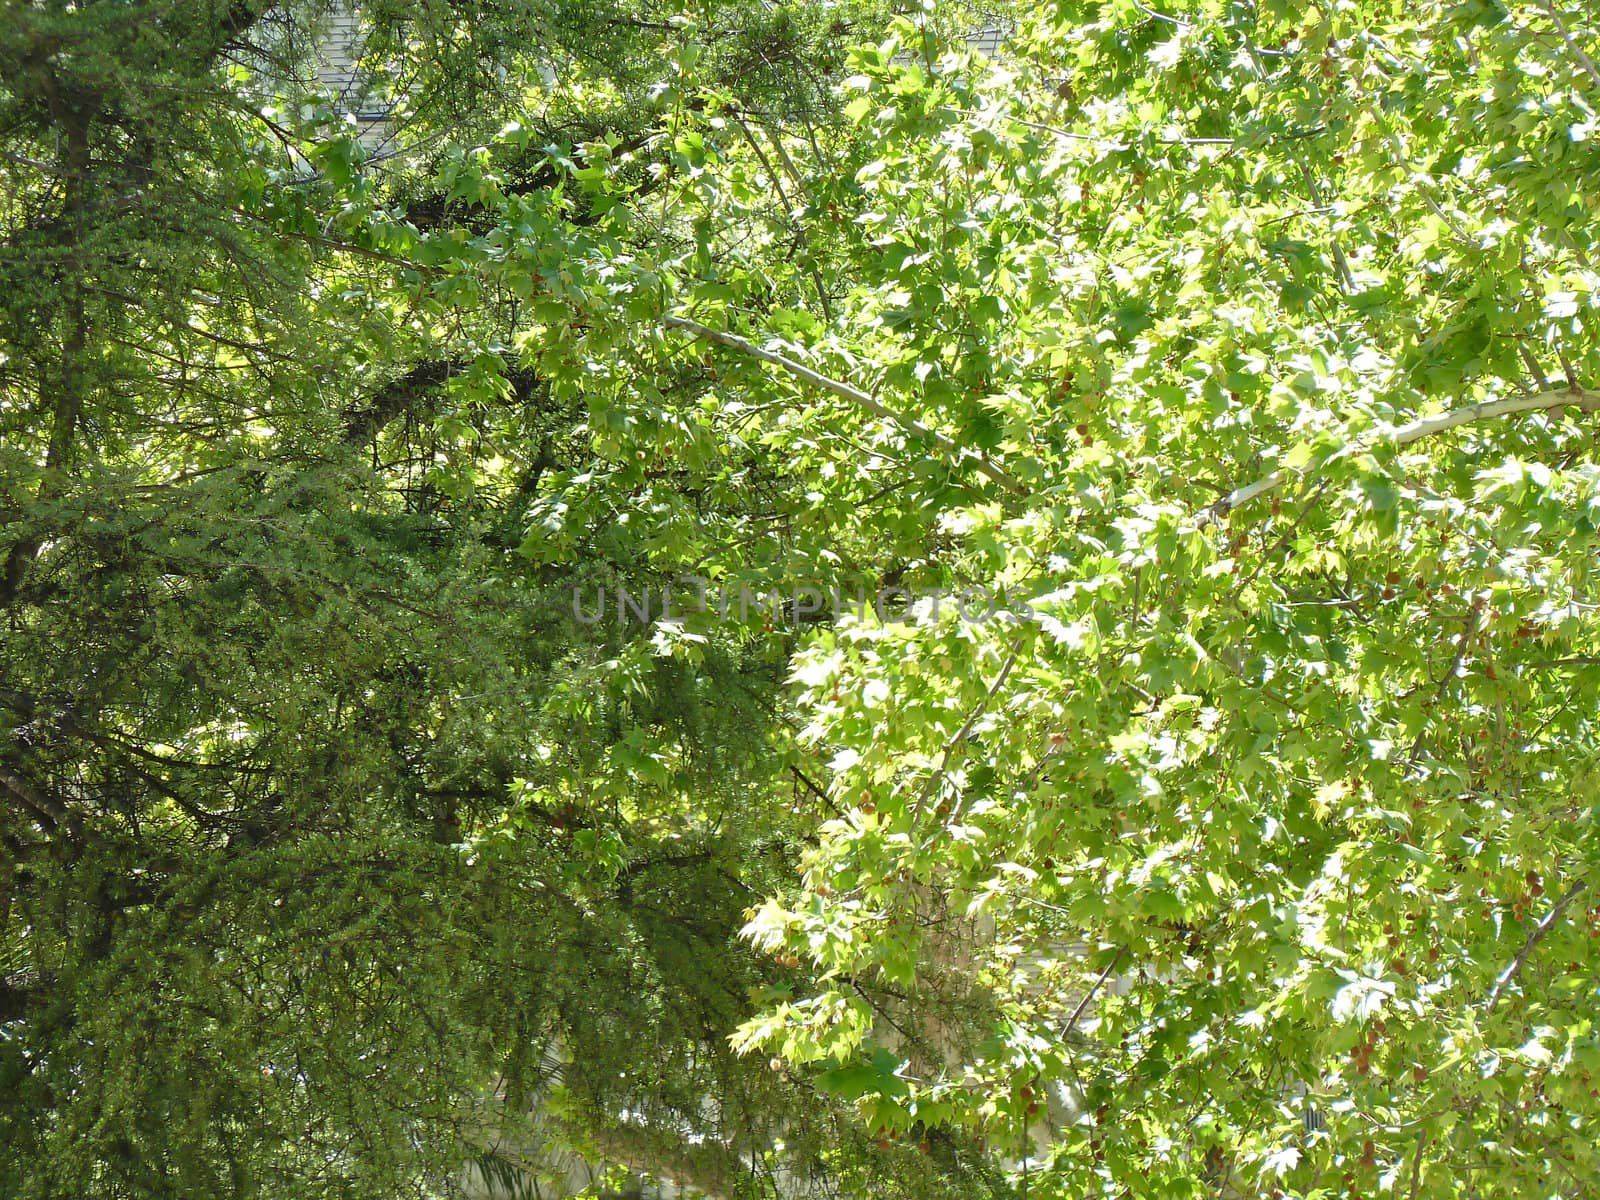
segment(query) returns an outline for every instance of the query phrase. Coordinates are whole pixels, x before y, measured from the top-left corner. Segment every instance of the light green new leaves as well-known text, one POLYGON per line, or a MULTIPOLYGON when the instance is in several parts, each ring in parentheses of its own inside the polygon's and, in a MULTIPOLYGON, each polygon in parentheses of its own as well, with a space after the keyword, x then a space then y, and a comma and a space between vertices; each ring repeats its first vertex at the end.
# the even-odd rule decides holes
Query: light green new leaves
MULTIPOLYGON (((1019 1147, 1022 1130, 1050 1163, 1029 1185, 1058 1195, 1229 1186, 1411 1188, 1417 1196, 1548 1187, 1590 1173, 1591 1068, 1552 1049, 1568 1033, 1589 1047, 1593 907, 1551 905, 1594 875, 1590 434, 1579 411, 1496 418, 1393 446, 1382 431, 1465 405, 1592 382, 1599 362, 1584 319, 1592 238, 1579 197, 1588 194, 1582 59, 1550 13, 1479 6, 1360 6, 1335 13, 1192 6, 1062 5, 1060 24, 1039 20, 1020 60, 990 71, 956 57, 862 58, 849 113, 876 140, 835 202, 852 224, 849 318, 812 344, 848 374, 999 460, 1031 493, 942 526, 941 570, 1019 600, 1049 596, 1018 620, 837 630, 800 660, 797 697, 842 816, 821 829, 800 896, 773 909, 768 935, 836 980, 817 1003, 877 995, 874 1035, 899 1047, 905 1010, 923 1016, 909 1094, 1019 1147), (1233 514, 1216 502, 1257 480, 1270 480, 1233 514), (1021 1029, 1022 1059, 983 1038, 1021 1029), (925 1020, 944 1001, 961 1019, 925 1020), (1079 1098, 1044 1105, 1050 1085, 1079 1098)), ((827 1058, 809 1012, 789 1006, 746 1028, 744 1041, 827 1058)), ((900 508, 950 503, 931 478, 903 465, 900 508)), ((896 460, 895 431, 860 422, 853 433, 896 460)))

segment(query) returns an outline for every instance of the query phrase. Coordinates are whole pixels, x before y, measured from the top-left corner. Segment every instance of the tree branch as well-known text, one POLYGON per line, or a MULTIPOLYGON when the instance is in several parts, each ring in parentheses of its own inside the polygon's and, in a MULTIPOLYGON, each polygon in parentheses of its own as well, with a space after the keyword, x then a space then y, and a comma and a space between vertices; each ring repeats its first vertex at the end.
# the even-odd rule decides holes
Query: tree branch
POLYGON ((442 385, 449 378, 451 363, 428 359, 418 364, 405 374, 377 389, 363 406, 349 408, 344 415, 344 439, 347 445, 360 446, 367 443, 392 421, 416 404, 427 392, 442 385))
POLYGON ((1064 1034, 1074 1029, 1093 998, 1111 975, 1122 959, 1125 948, 1119 947, 1110 961, 1100 973, 1089 989, 1079 1001, 1072 1014, 1062 1028, 1064 1034))
POLYGON ((1497 978, 1488 995, 1485 1012, 1492 1013, 1502 997, 1506 988, 1520 973, 1534 950, 1571 904, 1587 887, 1587 880, 1579 880, 1555 902, 1551 910, 1535 927, 1529 934, 1523 946, 1512 962, 1497 978))
MULTIPOLYGON (((1362 449, 1387 443, 1400 447, 1469 423, 1528 412, 1575 406, 1587 412, 1600 411, 1600 392, 1584 389, 1560 389, 1465 406, 1436 416, 1422 418, 1346 445, 1325 461, 1362 449)), ((1237 507, 1284 486, 1302 472, 1285 467, 1234 491, 1201 512, 1198 523, 1203 526, 1213 523, 1237 507)))
POLYGON ((43 821, 50 831, 62 825, 72 826, 73 822, 70 814, 66 808, 49 798, 42 796, 22 779, 8 768, 0 765, 0 786, 43 821))
POLYGON ((1426 1147, 1427 1131, 1425 1127, 1418 1132, 1416 1148, 1412 1162, 1409 1194, 1410 1200, 1416 1200, 1420 1193, 1422 1156, 1426 1147))
POLYGON ((847 383, 830 378, 783 355, 767 350, 740 336, 716 330, 687 318, 667 315, 661 318, 662 324, 776 366, 811 386, 848 400, 872 415, 891 421, 907 431, 929 442, 958 461, 970 459, 979 472, 1013 493, 1027 494, 1028 489, 1011 475, 985 459, 975 457, 948 438, 915 419, 888 408, 867 393, 847 383))
POLYGON ((1559 11, 1550 0, 1545 1, 1543 8, 1556 27, 1563 41, 1585 72, 1596 85, 1600 87, 1600 71, 1595 62, 1574 39, 1559 11))
POLYGON ((1023 644, 1023 636, 1019 631, 995 678, 976 707, 969 713, 963 724, 944 746, 939 763, 920 791, 910 810, 913 821, 920 815, 922 810, 948 772, 954 755, 964 744, 979 720, 988 710, 1016 664, 1023 644))

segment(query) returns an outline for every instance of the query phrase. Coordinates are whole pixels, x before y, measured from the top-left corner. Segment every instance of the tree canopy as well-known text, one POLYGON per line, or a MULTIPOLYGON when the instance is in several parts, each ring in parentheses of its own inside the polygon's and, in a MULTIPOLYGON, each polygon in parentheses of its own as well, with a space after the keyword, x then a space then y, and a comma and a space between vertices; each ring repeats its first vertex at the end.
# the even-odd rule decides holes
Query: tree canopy
POLYGON ((709 1196, 1589 1196, 1600 1173, 1600 854, 1596 826, 1600 351, 1594 342, 1599 29, 1580 4, 1069 0, 1008 12, 1017 33, 993 59, 963 40, 982 16, 962 6, 617 0, 364 6, 362 74, 394 109, 380 147, 314 87, 310 62, 327 7, 191 0, 3 2, 0 77, 0 1178, 17 1198, 442 1196, 462 1189, 623 1194, 653 1180, 709 1196))

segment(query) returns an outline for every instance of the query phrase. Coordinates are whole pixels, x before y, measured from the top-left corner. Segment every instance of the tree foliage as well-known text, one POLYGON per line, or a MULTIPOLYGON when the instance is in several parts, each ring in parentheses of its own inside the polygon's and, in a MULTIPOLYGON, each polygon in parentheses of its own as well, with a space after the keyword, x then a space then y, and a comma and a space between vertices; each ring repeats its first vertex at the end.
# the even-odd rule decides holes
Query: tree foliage
POLYGON ((169 1, 144 7, 9 5, 0 60, 1 288, 0 796, 5 802, 0 1138, 21 1196, 385 1196, 449 1190, 468 1155, 537 1176, 560 1147, 713 1195, 1582 1195, 1595 1175, 1596 1072, 1595 542, 1594 33, 1578 5, 1061 2, 1030 13, 999 60, 966 50, 954 5, 889 19, 867 6, 565 4, 372 9, 364 69, 394 99, 403 153, 377 156, 291 75, 317 13, 169 1), (719 594, 789 600, 631 620, 616 600, 691 579, 719 594), (800 595, 882 591, 924 596, 903 611, 806 613, 800 595))

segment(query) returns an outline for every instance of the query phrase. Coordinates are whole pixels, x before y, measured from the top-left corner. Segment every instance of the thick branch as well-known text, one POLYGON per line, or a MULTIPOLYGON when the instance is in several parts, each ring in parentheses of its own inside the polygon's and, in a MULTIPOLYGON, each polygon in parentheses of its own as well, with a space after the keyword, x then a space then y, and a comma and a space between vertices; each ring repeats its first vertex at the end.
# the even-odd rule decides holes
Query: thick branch
POLYGON ((668 315, 661 318, 663 324, 778 367, 807 384, 847 400, 874 416, 891 421, 959 461, 971 459, 979 472, 1014 493, 1026 495, 1027 489, 1018 480, 985 459, 975 458, 948 438, 915 419, 888 408, 867 393, 847 383, 830 378, 783 355, 767 350, 740 336, 716 330, 686 318, 668 315))
MULTIPOLYGON (((430 394, 448 382, 453 372, 464 369, 459 363, 448 360, 425 360, 416 364, 405 374, 376 389, 362 404, 346 409, 343 415, 344 439, 347 445, 360 446, 368 443, 396 419, 407 414, 423 415, 426 411, 423 402, 430 394)), ((515 366, 506 373, 513 403, 527 404, 541 383, 540 377, 532 371, 515 366)), ((544 466, 551 465, 540 458, 544 466)))
MULTIPOLYGON (((1342 457, 1353 451, 1388 443, 1400 447, 1469 423, 1528 412, 1575 406, 1587 412, 1600 411, 1600 392, 1590 390, 1562 389, 1465 406, 1439 415, 1420 419, 1344 446, 1330 458, 1342 457)), ((1203 526, 1214 522, 1241 505, 1283 487, 1301 473, 1290 468, 1280 468, 1267 476, 1234 491, 1201 513, 1199 523, 1203 526)))
POLYGON ((66 819, 67 813, 58 811, 54 805, 48 804, 18 776, 9 771, 4 767, 0 767, 0 788, 4 788, 14 800, 20 800, 23 806, 45 823, 46 829, 53 829, 66 819))
POLYGON ((378 389, 364 405, 346 411, 344 418, 344 439, 349 446, 365 445, 386 426, 402 414, 415 408, 423 396, 446 381, 450 373, 450 363, 430 360, 418 364, 405 374, 378 389))
POLYGON ((499 1136, 488 1138, 467 1134, 467 1142, 532 1180, 551 1172, 564 1173, 574 1158, 583 1163, 593 1172, 604 1166, 615 1165, 692 1190, 697 1194, 713 1200, 731 1195, 746 1167, 735 1152, 714 1139, 694 1140, 686 1131, 662 1130, 646 1124, 630 1125, 597 1122, 573 1131, 572 1141, 586 1149, 582 1154, 562 1148, 559 1141, 524 1149, 510 1145, 499 1136), (589 1163, 586 1154, 598 1151, 602 1161, 589 1163))

